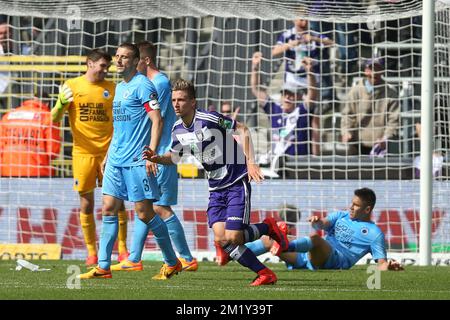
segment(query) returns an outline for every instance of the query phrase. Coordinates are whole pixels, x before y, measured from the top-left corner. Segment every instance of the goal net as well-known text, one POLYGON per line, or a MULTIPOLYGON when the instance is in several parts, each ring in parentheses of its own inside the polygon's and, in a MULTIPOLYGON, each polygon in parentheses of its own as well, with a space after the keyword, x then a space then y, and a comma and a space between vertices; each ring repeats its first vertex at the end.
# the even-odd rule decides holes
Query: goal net
MULTIPOLYGON (((199 108, 223 112, 229 107, 251 130, 257 157, 266 177, 262 185, 253 185, 251 222, 258 222, 269 216, 289 222, 292 236, 304 236, 313 231, 307 221, 309 215, 321 215, 348 208, 355 188, 370 187, 378 194, 373 219, 385 233, 389 255, 412 263, 417 260, 419 238, 421 69, 421 44, 423 37, 435 36, 434 67, 435 72, 434 117, 432 246, 434 263, 450 263, 446 254, 450 253, 449 138, 450 72, 449 58, 450 14, 448 1, 435 1, 435 35, 422 35, 422 1, 413 0, 271 1, 224 0, 208 1, 94 1, 7 1, 2 1, 3 14, 0 18, 0 111, 3 115, 35 97, 52 107, 56 101, 58 86, 66 80, 85 73, 85 56, 92 48, 101 48, 113 54, 120 43, 147 40, 156 43, 158 66, 172 81, 181 77, 195 82, 199 108)), ((86 254, 79 218, 78 194, 72 188, 72 136, 66 117, 57 135, 38 136, 33 143, 46 145, 45 158, 16 176, 4 162, 13 138, 2 121, 0 127, 0 248, 10 244, 61 244, 63 258, 84 259, 86 254)), ((203 169, 191 158, 178 165, 180 177, 178 203, 173 209, 183 223, 190 248, 199 257, 210 257, 214 250, 212 230, 208 229, 206 212, 208 193, 203 169)), ((156 244, 151 233, 147 240, 144 258, 159 258, 156 244)), ((98 233, 101 226, 101 190, 97 189, 95 210, 98 233)), ((20 257, 30 258, 30 250, 17 253, 4 249, 1 259, 20 257)), ((129 215, 128 242, 132 239, 134 213, 132 203, 126 203, 129 215)), ((113 66, 108 79, 118 81, 113 66)), ((29 128, 21 132, 21 139, 33 131, 29 128)), ((46 124, 41 122, 35 125, 42 129, 46 124)))

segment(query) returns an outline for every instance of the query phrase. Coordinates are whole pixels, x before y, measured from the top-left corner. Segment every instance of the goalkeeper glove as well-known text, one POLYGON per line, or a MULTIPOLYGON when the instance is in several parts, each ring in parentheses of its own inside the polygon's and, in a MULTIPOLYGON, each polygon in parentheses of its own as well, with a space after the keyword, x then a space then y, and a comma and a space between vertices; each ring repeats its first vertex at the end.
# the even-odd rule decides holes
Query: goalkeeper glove
POLYGON ((56 105, 56 106, 58 109, 62 109, 69 103, 73 101, 73 95, 72 91, 69 86, 68 86, 65 84, 61 86, 59 86, 59 92, 58 99, 56 105))

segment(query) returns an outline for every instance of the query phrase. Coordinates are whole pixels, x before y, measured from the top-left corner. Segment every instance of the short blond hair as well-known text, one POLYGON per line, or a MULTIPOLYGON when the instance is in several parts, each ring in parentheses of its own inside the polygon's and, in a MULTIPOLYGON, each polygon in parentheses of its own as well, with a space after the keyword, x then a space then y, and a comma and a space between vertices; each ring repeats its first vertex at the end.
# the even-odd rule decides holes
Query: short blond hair
POLYGON ((195 99, 196 97, 195 87, 194 87, 193 83, 187 80, 185 80, 181 78, 179 78, 173 83, 172 87, 172 91, 185 91, 190 99, 195 99))

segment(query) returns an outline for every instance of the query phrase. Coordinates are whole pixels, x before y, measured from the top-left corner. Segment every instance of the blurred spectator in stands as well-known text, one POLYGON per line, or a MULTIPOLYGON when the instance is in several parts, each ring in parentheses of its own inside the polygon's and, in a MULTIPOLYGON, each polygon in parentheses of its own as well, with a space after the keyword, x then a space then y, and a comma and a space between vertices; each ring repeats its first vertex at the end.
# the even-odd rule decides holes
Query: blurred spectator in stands
MULTIPOLYGON (((236 120, 239 112, 240 111, 240 107, 237 107, 233 112, 233 108, 231 102, 227 101, 226 101, 222 103, 220 113, 233 119, 234 120, 236 120)), ((239 135, 235 134, 233 136, 236 141, 240 144, 241 144, 240 137, 239 135)), ((252 132, 250 127, 250 132, 252 132)))
MULTIPOLYGON (((356 23, 342 22, 331 22, 323 21, 310 21, 311 30, 312 30, 329 38, 334 39, 337 46, 339 56, 336 62, 338 75, 337 80, 342 86, 346 86, 350 84, 353 77, 357 71, 358 46, 356 44, 356 39, 360 25, 356 23), (336 35, 334 38, 334 30, 336 35)), ((315 13, 319 14, 325 10, 331 11, 346 10, 350 11, 355 10, 368 10, 362 8, 362 1, 358 0, 335 0, 332 2, 327 2, 320 0, 316 0, 314 4, 315 13)), ((329 59, 329 50, 322 50, 322 55, 320 56, 321 64, 321 72, 325 77, 322 78, 323 86, 332 86, 332 81, 326 75, 331 73, 329 59)))
MULTIPOLYGON (((10 28, 9 24, 7 22, 7 17, 3 15, 0 15, 0 57, 9 53, 11 49, 10 28)), ((4 95, 6 92, 10 82, 10 77, 9 72, 0 72, 0 110, 9 109, 11 106, 7 106, 7 97, 4 95)))
MULTIPOLYGON (((444 161, 444 158, 442 154, 439 150, 436 150, 436 146, 435 145, 435 150, 433 151, 432 158, 433 176, 436 177, 440 176, 442 173, 442 169, 444 161)), ((420 178, 421 160, 420 154, 414 158, 415 178, 420 178)), ((415 124, 416 134, 419 139, 421 138, 421 123, 417 123, 415 124)))
POLYGON ((254 52, 252 59, 251 88, 253 93, 257 99, 259 105, 268 115, 271 123, 272 131, 272 156, 279 157, 286 154, 291 155, 306 155, 310 153, 309 124, 310 112, 314 107, 314 102, 317 96, 315 77, 312 71, 312 58, 304 57, 302 61, 304 70, 308 78, 308 86, 307 94, 298 86, 293 86, 289 83, 285 83, 281 90, 281 105, 273 101, 265 89, 260 88, 259 72, 262 56, 260 52, 254 52))
POLYGON ((51 116, 48 104, 44 103, 36 96, 34 99, 25 101, 18 107, 5 114, 0 121, 0 172, 1 176, 12 177, 46 177, 53 176, 55 173, 51 165, 51 160, 58 157, 60 149, 60 133, 59 126, 51 122, 51 116))
POLYGON ((358 32, 359 26, 358 24, 350 23, 336 23, 336 41, 338 44, 338 48, 339 58, 337 62, 338 68, 338 72, 340 75, 340 79, 344 86, 351 84, 351 81, 358 71, 358 58, 358 46, 356 42, 355 38, 358 32))
MULTIPOLYGON (((435 83, 434 108, 433 137, 433 152, 432 156, 433 166, 433 176, 438 177, 442 175, 449 175, 448 171, 443 171, 443 165, 445 161, 448 161, 450 146, 450 130, 449 126, 450 112, 448 96, 449 98, 449 87, 444 83, 435 83)), ((420 164, 421 166, 420 154, 414 158, 415 175, 416 179, 420 177, 420 164)), ((420 122, 415 124, 416 134, 420 141, 421 135, 422 127, 420 122)))
POLYGON ((341 130, 342 138, 342 142, 349 144, 348 152, 350 155, 367 154, 382 155, 387 152, 387 146, 388 140, 393 138, 398 132, 400 107, 396 90, 389 86, 382 78, 382 74, 384 70, 383 60, 373 59, 366 62, 364 72, 365 77, 352 88, 349 93, 342 112, 341 130))
POLYGON ((231 119, 236 120, 240 110, 240 107, 237 107, 233 112, 233 108, 231 102, 227 101, 226 101, 222 103, 220 113, 227 116, 233 118, 231 119))
MULTIPOLYGON (((420 43, 422 40, 421 30, 422 31, 422 16, 416 16, 400 19, 393 19, 383 22, 383 27, 376 31, 375 40, 376 42, 385 43, 385 42, 393 44, 397 43, 401 43, 404 45, 416 43, 420 43)), ((412 48, 400 47, 394 45, 394 46, 385 49, 383 48, 379 50, 379 55, 386 57, 386 68, 388 77, 402 77, 421 76, 421 55, 414 54, 412 48)), ((439 55, 439 50, 435 53, 439 55)))
POLYGON ((42 20, 34 17, 19 17, 20 28, 17 32, 19 37, 21 41, 17 45, 21 55, 44 55, 43 49, 43 45, 41 35, 41 30, 44 28, 42 20))
MULTIPOLYGON (((322 86, 320 75, 321 68, 320 63, 321 50, 333 45, 334 41, 318 33, 309 30, 308 20, 304 19, 295 19, 293 27, 282 33, 278 38, 277 43, 272 50, 272 57, 278 57, 283 55, 285 60, 285 67, 284 82, 292 87, 296 86, 307 89, 308 83, 308 77, 303 62, 303 58, 308 57, 312 58, 312 71, 316 77, 316 86, 322 86)), ((331 84, 323 84, 327 87, 323 91, 322 98, 332 100, 332 89, 331 84)))
POLYGON ((7 17, 1 14, 0 19, 0 52, 1 54, 5 54, 9 53, 12 49, 11 35, 11 31, 10 26, 7 21, 7 17))

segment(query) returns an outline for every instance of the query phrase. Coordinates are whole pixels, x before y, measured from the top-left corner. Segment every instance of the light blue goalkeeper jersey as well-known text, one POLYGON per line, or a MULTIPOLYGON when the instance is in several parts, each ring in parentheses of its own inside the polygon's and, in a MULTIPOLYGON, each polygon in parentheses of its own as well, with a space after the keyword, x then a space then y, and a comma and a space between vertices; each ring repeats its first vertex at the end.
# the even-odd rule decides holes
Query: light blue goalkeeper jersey
POLYGON ((162 155, 169 151, 171 147, 171 132, 174 124, 177 118, 172 103, 172 92, 170 80, 163 73, 159 73, 151 80, 156 88, 158 95, 159 102, 160 106, 161 114, 164 124, 162 133, 159 145, 155 153, 162 155))
POLYGON ((351 267, 359 260, 368 253, 371 253, 373 260, 386 259, 385 238, 383 232, 372 222, 365 222, 360 220, 352 219, 348 211, 337 211, 328 215, 327 219, 330 223, 330 227, 324 230, 327 232, 326 239, 330 244, 333 247, 343 254, 347 261, 340 268, 346 269, 351 267))
POLYGON ((120 82, 117 86, 113 103, 113 124, 114 128, 112 141, 109 148, 108 155, 108 161, 111 165, 121 167, 128 167, 146 164, 142 158, 142 152, 145 145, 149 145, 150 141, 151 127, 151 121, 147 114, 144 104, 148 103, 154 109, 159 109, 158 97, 156 89, 152 82, 145 76, 138 72, 128 83, 124 81, 120 82))

